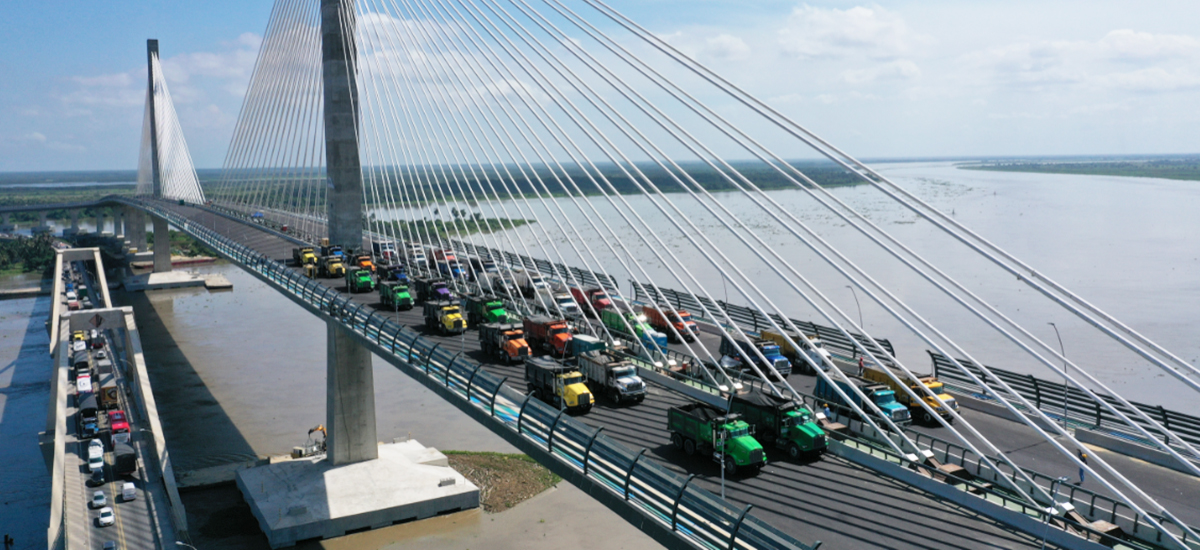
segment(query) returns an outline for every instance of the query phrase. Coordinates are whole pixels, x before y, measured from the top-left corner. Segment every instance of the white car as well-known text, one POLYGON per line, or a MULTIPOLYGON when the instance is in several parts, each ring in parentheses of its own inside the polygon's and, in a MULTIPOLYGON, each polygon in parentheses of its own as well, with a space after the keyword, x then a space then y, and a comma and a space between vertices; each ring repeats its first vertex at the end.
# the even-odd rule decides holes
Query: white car
POLYGON ((90 472, 102 471, 105 465, 103 454, 99 456, 95 456, 88 459, 88 467, 90 472))
POLYGON ((97 520, 100 527, 110 526, 115 523, 115 515, 112 508, 106 506, 100 510, 97 520))
POLYGON ((103 490, 99 490, 94 492, 90 505, 91 508, 103 508, 108 505, 107 498, 103 490))
POLYGON ((72 291, 67 291, 66 294, 66 299, 69 301, 74 301, 78 299, 76 292, 72 291))
POLYGON ((90 441, 88 448, 88 454, 89 458, 99 455, 99 456, 103 456, 105 450, 103 441, 98 439, 94 439, 90 441))
POLYGON ((125 482, 122 487, 122 500, 125 502, 136 500, 137 494, 135 486, 132 482, 125 482))

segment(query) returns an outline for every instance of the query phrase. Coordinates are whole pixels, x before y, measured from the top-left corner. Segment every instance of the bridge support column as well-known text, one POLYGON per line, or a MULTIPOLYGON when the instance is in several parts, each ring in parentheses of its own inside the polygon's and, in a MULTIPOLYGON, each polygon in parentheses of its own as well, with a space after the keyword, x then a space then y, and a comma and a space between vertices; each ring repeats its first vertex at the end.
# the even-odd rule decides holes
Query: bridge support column
POLYGON ((152 216, 155 242, 154 250, 154 264, 153 273, 159 273, 168 272, 172 271, 170 248, 169 226, 167 220, 163 218, 152 216))
POLYGON ((103 214, 98 210, 95 215, 94 223, 95 227, 95 235, 101 235, 104 231, 105 218, 103 214))
POLYGON ((117 209, 114 215, 114 236, 122 240, 127 233, 125 222, 126 224, 125 209, 117 209))
POLYGON ((346 329, 332 321, 327 321, 327 459, 335 466, 370 460, 378 458, 378 443, 376 429, 376 414, 370 351, 352 337, 346 329))
POLYGON ((145 217, 142 211, 128 206, 125 213, 126 225, 125 230, 129 240, 129 246, 136 249, 139 253, 147 251, 147 244, 145 224, 145 217))
POLYGON ((30 231, 33 233, 45 233, 50 232, 50 228, 47 219, 47 213, 43 211, 38 212, 39 220, 39 224, 30 231))
POLYGON ((11 223, 10 218, 10 214, 4 213, 2 216, 2 223, 0 223, 0 232, 10 232, 15 231, 15 225, 11 223))
POLYGON ((72 210, 70 216, 71 214, 71 229, 78 233, 79 227, 80 210, 72 210))

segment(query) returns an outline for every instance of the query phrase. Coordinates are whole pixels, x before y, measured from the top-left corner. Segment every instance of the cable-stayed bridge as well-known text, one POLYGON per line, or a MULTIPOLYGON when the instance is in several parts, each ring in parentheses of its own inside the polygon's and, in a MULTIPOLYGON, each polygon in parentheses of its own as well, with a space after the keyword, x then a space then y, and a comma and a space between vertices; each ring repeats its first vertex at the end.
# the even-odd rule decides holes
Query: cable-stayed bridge
POLYGON ((413 0, 277 0, 219 182, 198 181, 152 45, 136 199, 112 199, 134 217, 149 213, 158 232, 171 224, 204 242, 328 322, 328 461, 338 466, 377 459, 371 352, 385 358, 669 547, 805 548, 830 539, 850 547, 1033 547, 1044 538, 1056 546, 1196 547, 1196 505, 1175 506, 1136 464, 1093 454, 1061 418, 977 358, 958 330, 921 313, 884 274, 863 268, 865 256, 884 255, 1024 359, 1070 386, 1069 392, 1189 473, 1200 476, 1195 435, 1130 402, 994 301, 830 191, 830 184, 861 184, 912 213, 975 260, 984 261, 1096 332, 1148 372, 1167 373, 1189 391, 1200 390, 1196 368, 806 128, 714 73, 599 0, 413 0), (644 403, 570 412, 526 382, 525 370, 483 353, 472 322, 460 336, 418 306, 406 312, 382 306, 378 292, 350 292, 350 276, 322 277, 329 266, 288 265, 293 248, 323 244, 403 267, 412 288, 437 277, 456 298, 495 296, 515 318, 568 319, 575 333, 617 346, 654 390, 644 403), (729 450, 692 458, 696 443, 667 431, 668 409, 699 401, 719 409, 746 395, 801 403, 821 415, 824 428, 845 423, 821 461, 792 455, 787 433, 754 433, 769 457, 764 471, 735 463, 729 450), (971 413, 922 381, 924 358, 905 357, 831 298, 798 254, 829 270, 967 381, 1022 428, 1001 433, 996 420, 971 413), (846 250, 781 200, 779 189, 804 196, 869 246, 846 250), (782 349, 810 349, 809 334, 842 344, 836 354, 796 353, 783 362, 762 345, 721 345, 775 334, 782 349), (1043 463, 1084 472, 1095 491, 1070 487, 1012 451, 1043 444, 1043 463), (855 369, 869 369, 908 406, 901 412, 876 396, 855 369), (647 306, 674 320, 652 329, 641 317, 647 306), (604 288, 608 302, 555 296, 604 288), (791 303, 813 311, 811 323, 794 321, 791 303), (789 159, 815 154, 829 162, 810 168, 789 159), (683 309, 698 320, 695 331, 682 321, 683 309), (909 415, 927 418, 929 426, 916 430, 909 415))

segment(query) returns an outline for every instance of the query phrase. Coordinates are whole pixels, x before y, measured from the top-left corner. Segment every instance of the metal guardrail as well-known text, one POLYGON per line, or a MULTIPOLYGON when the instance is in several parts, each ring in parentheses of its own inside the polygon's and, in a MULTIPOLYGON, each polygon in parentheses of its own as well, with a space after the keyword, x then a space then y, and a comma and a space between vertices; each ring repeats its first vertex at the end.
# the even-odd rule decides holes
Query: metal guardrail
MULTIPOLYGON (((1082 391, 1064 384, 988 366, 989 370, 1044 412, 1060 417, 1064 416, 1064 402, 1068 420, 1095 429, 1119 433, 1125 438, 1151 444, 1140 434, 1082 391)), ((1178 412, 1164 407, 1131 402, 1138 409, 1157 420, 1177 437, 1193 445, 1200 445, 1200 417, 1178 412)), ((932 360, 934 375, 944 382, 962 390, 985 397, 985 391, 964 374, 946 357, 928 350, 932 360)), ((1108 395, 1097 393, 1100 398, 1130 418, 1151 433, 1157 434, 1166 441, 1165 434, 1137 417, 1133 410, 1108 395)), ((981 379, 988 380, 978 366, 966 359, 958 359, 961 364, 981 379)))
MULTIPOLYGON (((786 326, 784 319, 777 314, 766 315, 755 309, 730 303, 720 300, 711 300, 703 296, 696 296, 671 289, 659 287, 649 284, 632 284, 634 299, 658 303, 666 302, 676 309, 684 309, 696 317, 705 319, 715 324, 723 324, 718 320, 705 318, 701 303, 710 311, 722 310, 743 329, 757 333, 764 329, 772 329, 771 320, 780 326, 786 326), (643 287, 649 295, 642 293, 643 287)), ((851 361, 857 360, 860 354, 854 343, 839 330, 810 322, 788 319, 798 328, 807 335, 814 335, 821 339, 826 349, 851 361)), ((851 333, 855 340, 878 357, 882 352, 862 334, 851 333)), ((894 356, 894 348, 888 339, 876 339, 889 355, 894 356)))
POLYGON ((482 369, 482 365, 427 339, 368 306, 352 302, 351 298, 190 220, 148 202, 121 200, 157 215, 304 302, 321 311, 408 366, 422 371, 429 380, 449 389, 449 394, 528 442, 541 447, 561 465, 574 470, 695 547, 710 549, 761 549, 808 550, 812 548, 747 513, 750 507, 737 508, 709 492, 689 485, 691 478, 683 478, 644 458, 645 450, 635 452, 590 426, 504 384, 504 380, 482 369))

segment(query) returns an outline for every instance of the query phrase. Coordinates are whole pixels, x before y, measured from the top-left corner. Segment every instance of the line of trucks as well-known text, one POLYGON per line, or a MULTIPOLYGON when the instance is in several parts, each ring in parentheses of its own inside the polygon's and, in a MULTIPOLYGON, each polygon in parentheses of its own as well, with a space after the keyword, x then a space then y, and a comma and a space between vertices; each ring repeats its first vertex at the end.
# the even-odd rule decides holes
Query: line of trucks
MULTIPOLYGON (((877 416, 869 407, 851 388, 851 383, 859 389, 866 398, 875 404, 886 417, 901 426, 909 424, 916 418, 927 424, 934 424, 936 420, 921 404, 926 405, 950 424, 954 420, 949 411, 960 409, 957 400, 945 392, 944 384, 934 377, 927 375, 917 375, 918 383, 906 382, 904 373, 893 373, 900 382, 893 381, 882 369, 888 367, 866 367, 858 377, 850 377, 850 383, 840 380, 833 381, 854 405, 877 416), (904 385, 921 399, 915 401, 905 390, 904 385), (946 406, 940 405, 929 393, 935 394, 946 406)), ((859 419, 842 397, 838 395, 831 384, 819 378, 813 393, 816 397, 836 407, 852 418, 859 419)))

